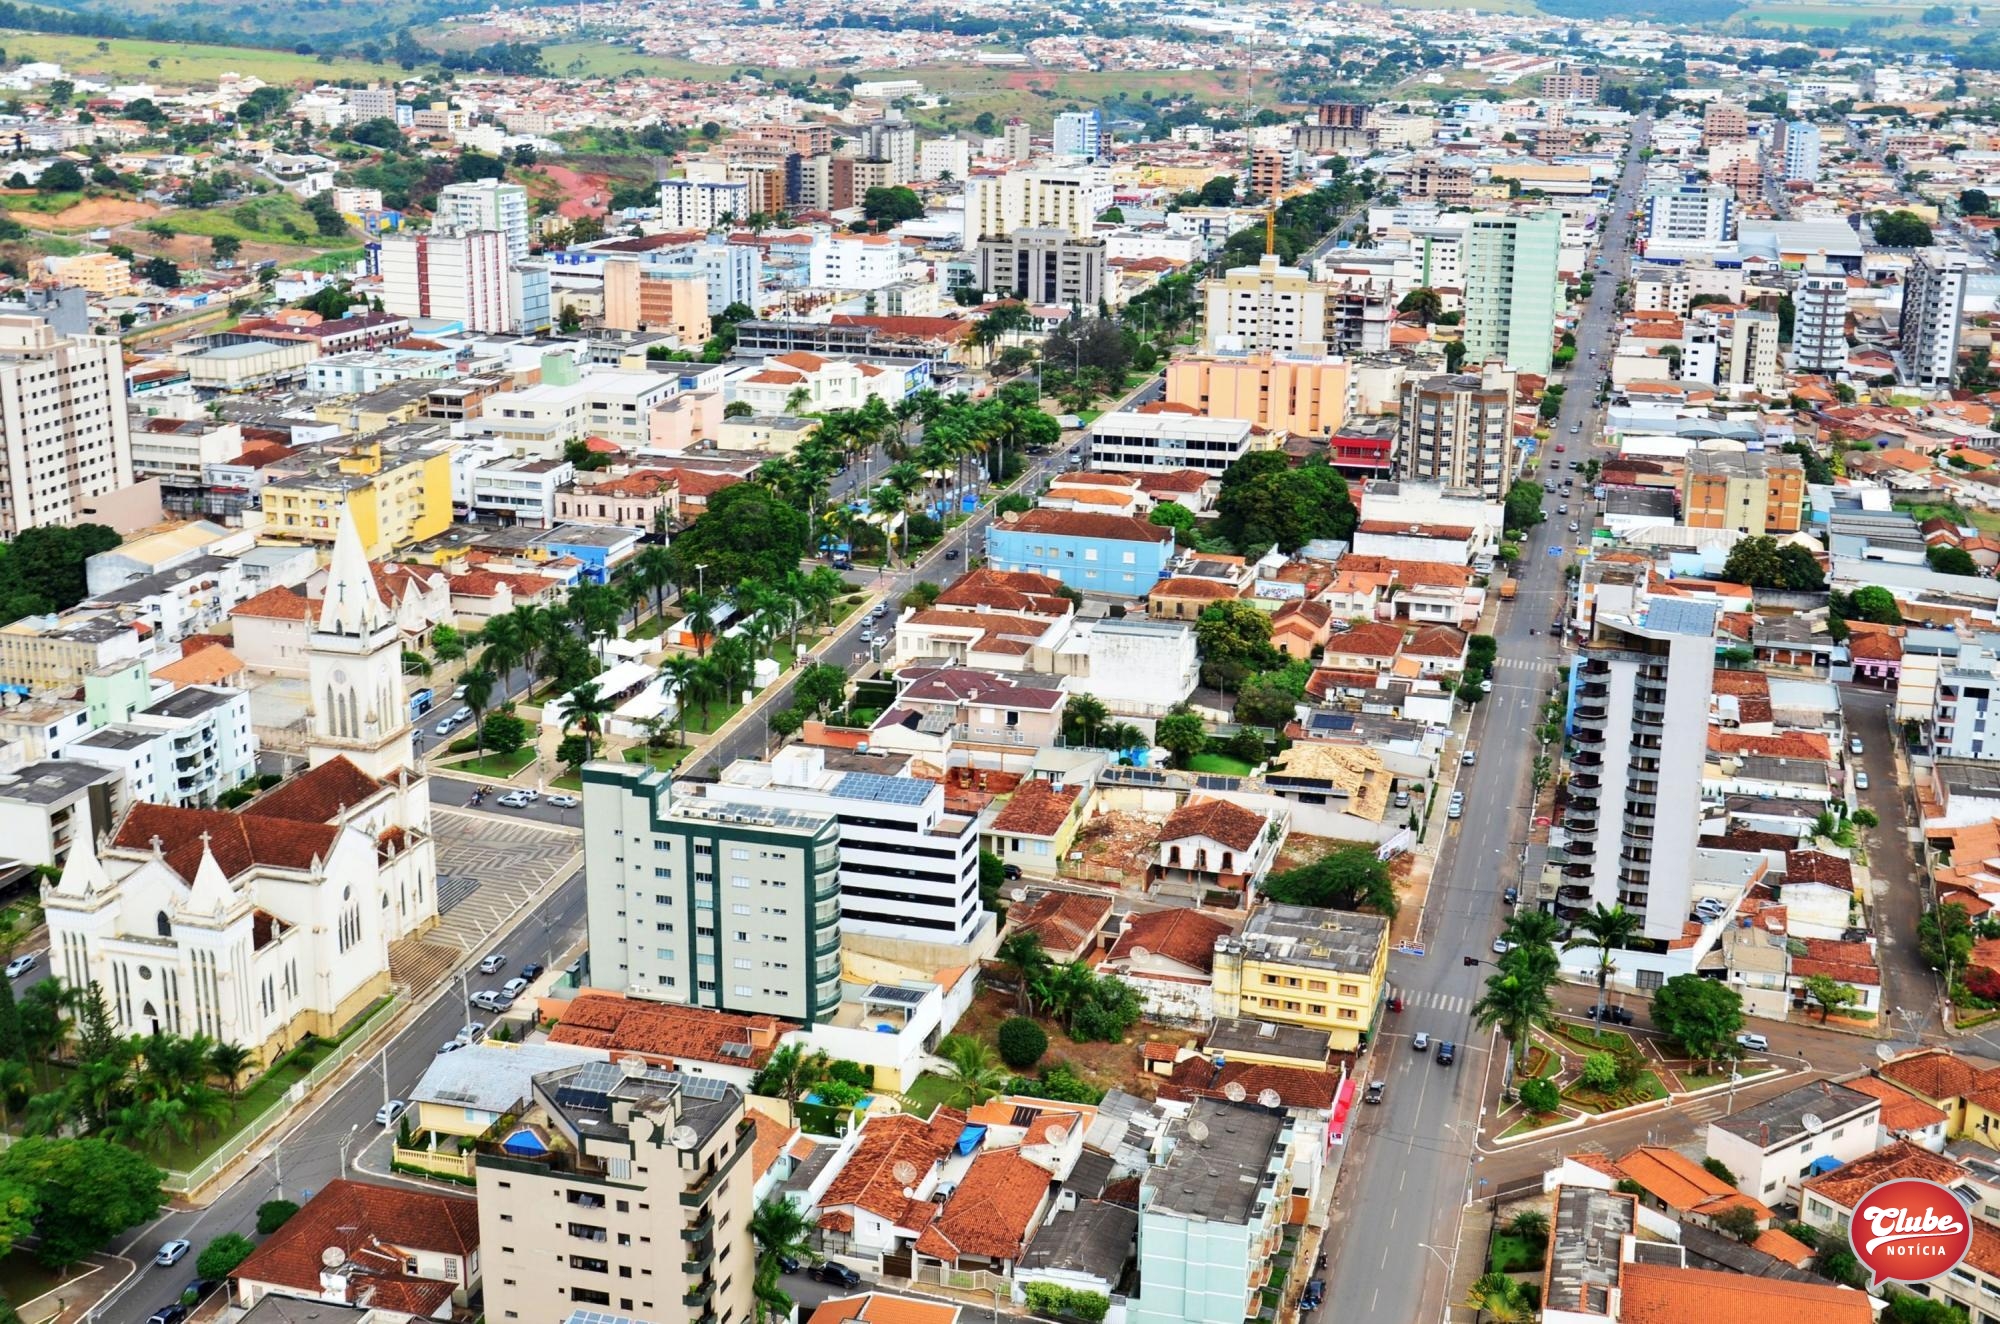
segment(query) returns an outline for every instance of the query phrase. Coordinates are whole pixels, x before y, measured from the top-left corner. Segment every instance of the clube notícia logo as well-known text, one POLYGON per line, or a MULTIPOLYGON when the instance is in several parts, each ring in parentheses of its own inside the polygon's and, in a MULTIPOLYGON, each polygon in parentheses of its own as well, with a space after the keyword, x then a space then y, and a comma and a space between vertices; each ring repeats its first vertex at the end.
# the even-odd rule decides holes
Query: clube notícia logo
POLYGON ((1957 1266, 1969 1252, 1972 1236, 1970 1219, 1963 1204, 1945 1187, 1933 1181, 1909 1178, 1888 1181, 1871 1189, 1855 1206, 1849 1230, 1851 1249, 1871 1275, 1871 1287, 1887 1281, 1916 1282, 1931 1279, 1957 1266))

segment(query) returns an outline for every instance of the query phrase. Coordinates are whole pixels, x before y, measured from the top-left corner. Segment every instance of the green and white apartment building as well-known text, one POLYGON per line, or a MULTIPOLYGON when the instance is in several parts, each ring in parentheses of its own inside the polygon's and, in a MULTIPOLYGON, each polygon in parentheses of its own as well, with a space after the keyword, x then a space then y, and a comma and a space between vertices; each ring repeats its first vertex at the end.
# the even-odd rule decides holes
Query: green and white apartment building
POLYGON ((1560 263, 1562 244, 1562 216, 1555 210, 1519 214, 1483 213, 1472 217, 1463 247, 1464 289, 1464 340, 1469 364, 1498 360, 1517 371, 1546 377, 1552 366, 1555 319, 1563 305, 1560 263))

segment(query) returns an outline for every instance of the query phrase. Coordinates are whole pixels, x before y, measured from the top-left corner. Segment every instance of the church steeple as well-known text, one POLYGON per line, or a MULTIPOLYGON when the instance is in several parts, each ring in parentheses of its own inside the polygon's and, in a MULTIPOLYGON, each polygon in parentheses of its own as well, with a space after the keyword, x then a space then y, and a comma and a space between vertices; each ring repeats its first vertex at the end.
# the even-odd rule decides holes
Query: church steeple
POLYGON ((356 529, 352 509, 343 506, 329 565, 329 572, 319 625, 320 630, 327 633, 361 637, 393 623, 393 617, 383 599, 356 529))

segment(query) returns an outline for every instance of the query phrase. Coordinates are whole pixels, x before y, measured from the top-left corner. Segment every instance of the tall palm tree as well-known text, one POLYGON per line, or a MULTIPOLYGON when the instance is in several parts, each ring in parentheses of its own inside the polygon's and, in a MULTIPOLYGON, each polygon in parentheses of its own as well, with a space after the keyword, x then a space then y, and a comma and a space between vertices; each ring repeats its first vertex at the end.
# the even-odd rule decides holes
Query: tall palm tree
POLYGON ((475 721, 475 732, 480 753, 483 757, 484 715, 491 703, 497 678, 494 672, 488 668, 483 659, 471 669, 461 674, 460 681, 464 689, 465 703, 473 710, 475 721))
POLYGON ((806 576, 812 606, 823 624, 829 621, 831 608, 834 602, 847 592, 847 586, 840 573, 829 566, 817 566, 806 576))
POLYGON ((251 1049, 239 1043, 225 1042, 214 1045, 208 1053, 208 1063, 211 1070, 227 1082, 227 1090, 232 1098, 236 1097, 240 1086, 241 1078, 255 1060, 255 1055, 251 1049))
POLYGON ((774 590, 784 605, 784 617, 795 655, 797 650, 798 632, 812 601, 812 591, 807 573, 795 569, 787 571, 782 581, 774 586, 774 590))
POLYGON ((1510 918, 1502 931, 1502 937, 1515 946, 1553 946, 1563 934, 1563 922, 1552 914, 1537 910, 1519 910, 1510 918))
POLYGON ((1022 1016, 1030 1012, 1030 986, 1041 977, 1051 961, 1038 934, 1030 930, 1016 929, 1000 942, 995 952, 995 960, 1009 971, 1017 990, 1017 1009, 1022 1016))
POLYGON ((1598 994, 1596 1003, 1597 1017, 1602 1018, 1609 976, 1614 970, 1614 955, 1642 931, 1641 919, 1618 904, 1607 907, 1600 903, 1594 910, 1575 921, 1569 941, 1564 944, 1564 952, 1591 948, 1597 952, 1596 979, 1598 994))
POLYGON ((683 593, 681 600, 684 626, 694 634, 697 644, 698 656, 706 658, 709 646, 709 639, 715 628, 716 598, 703 592, 683 593))
POLYGON ((1534 1314, 1522 1285, 1505 1273, 1489 1272, 1476 1280, 1469 1289, 1465 1305, 1477 1313, 1481 1313, 1494 1324, 1532 1324, 1534 1314))
POLYGON ((788 1044, 774 1050, 755 1079, 753 1092, 768 1097, 781 1098, 787 1103, 788 1123, 795 1122, 796 1101, 828 1078, 831 1062, 824 1050, 807 1053, 799 1044, 788 1044))
POLYGON ((666 656, 661 665, 662 682, 674 693, 680 746, 686 747, 686 719, 691 687, 701 666, 699 660, 683 655, 666 656))
POLYGON ((1132 724, 1120 722, 1105 729, 1102 736, 1103 747, 1115 751, 1124 752, 1143 747, 1147 742, 1142 731, 1132 724))
POLYGON ((1068 1027, 1077 1011, 1089 997, 1096 976, 1079 960, 1047 966, 1035 984, 1034 996, 1046 1015, 1068 1027))
POLYGON ((749 641, 738 634, 718 639, 709 659, 714 665, 726 699, 739 694, 753 683, 756 658, 749 641))
POLYGON ((512 674, 528 660, 532 647, 524 620, 518 609, 490 618, 482 629, 481 635, 484 645, 478 666, 501 680, 503 696, 511 697, 513 693, 511 682, 512 674))
POLYGON ((653 594, 656 615, 664 615, 664 598, 666 591, 673 583, 673 559, 666 545, 655 544, 647 547, 635 559, 632 574, 633 580, 653 594))
POLYGON ((953 1034, 939 1044, 939 1054, 949 1065, 943 1075, 952 1088, 953 1102, 969 1107, 985 1102, 1001 1092, 1010 1076, 999 1064, 991 1048, 982 1041, 966 1035, 953 1034))
POLYGON ((1545 984, 1533 978, 1502 970, 1487 979, 1486 991, 1471 1009, 1476 1023, 1482 1031, 1497 1028, 1510 1046, 1509 1071, 1502 1086, 1511 1085, 1514 1071, 1534 1029, 1551 1023, 1554 1017, 1554 1003, 1545 984))
POLYGON ((818 1258, 811 1249, 806 1219, 801 1209, 782 1194, 777 1194, 760 1204, 753 1213, 750 1225, 758 1256, 753 1284, 753 1293, 756 1316, 760 1321, 790 1319, 794 1301, 781 1285, 783 1265, 786 1261, 801 1262, 818 1258))
POLYGON ((1078 693, 1070 696, 1064 707, 1065 723, 1074 725, 1083 745, 1092 748, 1096 747, 1098 736, 1108 716, 1108 710, 1103 702, 1093 695, 1078 693))
POLYGON ((757 655, 764 655, 773 639, 783 630, 785 601, 780 592, 758 581, 744 581, 731 591, 732 603, 745 630, 752 637, 757 655))
POLYGON ((594 756, 606 719, 615 711, 616 705, 610 697, 602 694, 595 682, 586 682, 569 692, 564 711, 564 730, 579 729, 585 738, 588 751, 594 756))

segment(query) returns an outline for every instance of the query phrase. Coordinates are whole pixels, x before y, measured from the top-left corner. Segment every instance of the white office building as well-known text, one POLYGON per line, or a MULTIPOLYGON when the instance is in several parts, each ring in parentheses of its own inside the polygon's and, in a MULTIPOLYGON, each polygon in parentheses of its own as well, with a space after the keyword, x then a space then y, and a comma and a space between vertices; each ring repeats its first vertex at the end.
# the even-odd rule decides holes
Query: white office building
POLYGON ((1095 236, 1096 218, 1113 204, 1110 172, 1101 166, 1015 170, 995 175, 977 175, 967 180, 964 195, 963 247, 970 249, 984 236, 1004 236, 1023 228, 1063 228, 1083 239, 1095 236))
POLYGON ((716 228, 723 217, 746 217, 750 215, 748 183, 681 179, 669 179, 660 183, 662 226, 668 230, 710 230, 716 228))
POLYGON ((253 732, 248 691, 206 685, 182 688, 133 713, 127 722, 112 724, 70 743, 61 756, 121 771, 125 776, 125 803, 146 802, 183 807, 211 808, 223 794, 256 776, 257 741, 253 732))
POLYGON ((1053 149, 1055 156, 1094 160, 1104 155, 1106 134, 1104 114, 1099 109, 1058 113, 1054 121, 1053 149))
POLYGON ((1971 759, 2000 759, 2000 658, 1985 648, 1968 644, 1960 647, 1957 658, 1944 664, 1939 673, 1932 704, 1933 749, 1938 756, 1971 759))
POLYGON ((1655 186, 1647 191, 1643 252, 1652 257, 1675 256, 1712 252, 1735 240, 1736 230, 1734 191, 1724 185, 1689 183, 1655 186))
POLYGON ((463 231, 496 230, 505 236, 507 259, 517 263, 529 255, 529 201, 525 187, 495 179, 486 179, 448 185, 439 194, 436 215, 439 227, 463 231))
POLYGON ((1784 181, 1792 182, 1816 182, 1820 179, 1822 139, 1821 130, 1810 121, 1796 121, 1784 125, 1782 144, 1782 168, 1784 181))
POLYGON ((1792 350, 1794 370, 1802 372, 1833 374, 1845 372, 1848 366, 1846 327, 1849 305, 1846 273, 1819 263, 1809 265, 1794 291, 1795 326, 1792 350))
POLYGON ((1556 903, 1557 914, 1572 919, 1598 905, 1620 904, 1642 919, 1644 938, 1680 939, 1691 907, 1695 850, 1701 816, 1701 771, 1706 758, 1706 725, 1681 716, 1705 711, 1712 687, 1716 609, 1712 605, 1677 599, 1655 599, 1640 618, 1598 616, 1593 636, 1583 649, 1570 712, 1570 798, 1563 824, 1567 841, 1556 903))
POLYGON ((1250 450, 1252 424, 1249 420, 1171 413, 1144 413, 1130 409, 1104 413, 1091 424, 1087 436, 1089 466, 1096 471, 1161 472, 1188 469, 1219 475, 1250 450))
POLYGON ((979 898, 978 835, 975 818, 947 814, 941 782, 829 767, 827 750, 794 744, 768 762, 741 759, 727 768, 709 796, 745 804, 832 817, 839 823, 841 926, 847 932, 936 944, 965 944, 978 934, 986 922, 979 898))
POLYGON ((0 316, 0 446, 4 446, 5 468, 0 474, 0 537, 11 539, 23 528, 74 524, 85 519, 95 499, 133 485, 133 465, 122 351, 116 337, 62 335, 38 316, 0 316))
POLYGON ((440 231, 420 235, 386 234, 380 241, 379 262, 384 310, 403 316, 459 321, 467 332, 510 332, 516 325, 509 298, 510 288, 506 235, 494 229, 452 233, 440 231))
POLYGON ((876 290, 897 282, 903 268, 903 248, 894 235, 856 235, 838 234, 819 238, 812 246, 809 257, 809 284, 818 289, 849 290, 876 290))
POLYGON ((1945 390, 1955 382, 1962 316, 1970 274, 1968 258, 1963 254, 1928 248, 1916 251, 1905 279, 1899 332, 1902 375, 1905 384, 1945 390))

